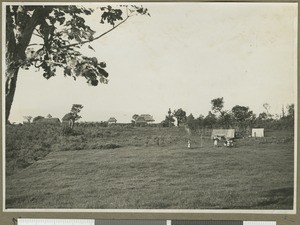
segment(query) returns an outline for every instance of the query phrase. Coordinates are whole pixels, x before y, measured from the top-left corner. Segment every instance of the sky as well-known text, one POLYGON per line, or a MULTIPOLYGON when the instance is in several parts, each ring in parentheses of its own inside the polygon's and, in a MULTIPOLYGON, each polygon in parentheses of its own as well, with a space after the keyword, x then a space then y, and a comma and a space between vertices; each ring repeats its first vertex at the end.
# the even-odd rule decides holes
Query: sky
MULTIPOLYGON (((258 114, 264 111, 263 104, 268 102, 271 114, 280 114, 282 107, 296 102, 297 83, 297 3, 142 3, 147 8, 152 17, 144 16, 133 17, 104 37, 91 43, 95 51, 83 46, 82 53, 106 62, 109 75, 109 83, 90 87, 83 78, 75 81, 71 78, 67 78, 60 72, 54 77, 47 80, 43 78, 42 71, 28 70, 20 70, 15 97, 10 116, 10 122, 24 122, 23 116, 46 116, 50 114, 61 119, 71 108, 72 104, 82 104, 81 121, 105 121, 114 116, 118 122, 130 122, 134 114, 151 114, 157 122, 161 122, 167 114, 169 108, 173 110, 181 108, 197 117, 201 114, 206 115, 211 109, 211 99, 224 97, 224 110, 231 110, 234 105, 248 106, 254 113, 258 114)), ((87 23, 99 34, 110 28, 100 24, 99 15, 87 17, 87 23)), ((89 3, 86 7, 95 7, 100 5, 89 3)))

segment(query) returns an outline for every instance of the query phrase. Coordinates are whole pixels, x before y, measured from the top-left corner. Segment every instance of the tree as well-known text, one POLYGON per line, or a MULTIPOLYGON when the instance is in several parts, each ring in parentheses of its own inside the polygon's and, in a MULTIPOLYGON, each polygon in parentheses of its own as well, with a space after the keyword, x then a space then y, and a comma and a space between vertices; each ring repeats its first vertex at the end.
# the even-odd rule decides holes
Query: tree
POLYGON ((198 123, 196 122, 198 122, 191 113, 186 119, 186 124, 188 128, 192 130, 196 130, 198 127, 198 123))
POLYGON ((174 121, 175 123, 174 117, 170 108, 169 107, 168 113, 165 118, 166 119, 161 122, 162 126, 167 127, 175 126, 174 125, 174 121))
POLYGON ((199 128, 202 128, 204 125, 204 118, 206 118, 202 115, 200 115, 196 120, 199 128))
POLYGON ((285 112, 283 104, 282 107, 282 115, 281 116, 282 118, 285 117, 285 112))
POLYGON ((34 117, 31 116, 26 116, 22 117, 26 120, 27 120, 28 123, 31 123, 31 119, 34 117))
POLYGON ((181 108, 179 109, 174 111, 173 116, 174 114, 174 116, 177 120, 177 126, 178 126, 186 121, 186 112, 181 108))
POLYGON ((290 129, 292 128, 293 130, 294 126, 294 112, 295 114, 294 109, 294 104, 289 104, 291 105, 287 105, 286 108, 287 111, 285 116, 283 118, 282 116, 280 120, 281 122, 283 127, 290 129))
POLYGON ((219 98, 218 98, 211 100, 212 108, 212 110, 215 114, 217 111, 220 115, 221 113, 221 112, 224 106, 224 102, 223 97, 219 98))
POLYGON ((269 112, 269 111, 271 107, 268 103, 264 103, 263 106, 266 111, 267 118, 271 118, 272 116, 269 112))
POLYGON ((287 116, 292 118, 293 120, 294 118, 294 104, 290 104, 292 105, 287 105, 287 112, 288 112, 287 116))
POLYGON ((134 114, 132 117, 131 123, 134 124, 135 124, 137 119, 139 116, 138 114, 134 114))
POLYGON ((49 118, 52 118, 52 116, 53 115, 49 114, 48 113, 47 118, 51 119, 49 118))
POLYGON ((137 15, 150 15, 147 9, 133 5, 123 5, 118 8, 113 8, 109 5, 96 10, 75 5, 48 6, 38 5, 8 5, 6 8, 6 65, 5 74, 6 78, 5 83, 5 117, 7 123, 15 93, 18 75, 21 68, 26 69, 33 67, 44 70, 43 76, 48 79, 56 75, 57 68, 62 68, 64 76, 76 78, 80 76, 84 77, 90 85, 96 86, 100 83, 107 83, 108 72, 105 70, 106 62, 99 62, 97 58, 84 56, 79 51, 82 45, 92 42, 111 32, 130 18, 137 15), (101 24, 107 23, 113 26, 102 34, 97 35, 91 27, 87 25, 84 18, 98 12, 101 24), (33 34, 42 40, 40 43, 31 43, 33 34))
POLYGON ((75 122, 81 118, 82 118, 79 114, 81 110, 84 107, 80 104, 73 104, 70 112, 71 113, 67 113, 62 119, 64 121, 68 121, 69 123, 70 128, 73 129, 75 122))
POLYGON ((222 111, 220 115, 220 117, 218 121, 219 125, 223 128, 227 129, 232 127, 233 123, 233 116, 230 112, 224 111, 222 111))
POLYGON ((132 118, 135 122, 136 120, 139 116, 138 114, 134 114, 132 117, 132 118))
POLYGON ((268 118, 267 113, 265 112, 263 112, 259 114, 258 119, 262 121, 269 119, 268 118))
POLYGON ((213 114, 210 110, 208 114, 203 120, 203 125, 206 127, 213 128, 216 123, 217 123, 217 119, 215 114, 213 114))
POLYGON ((236 105, 236 106, 233 107, 232 110, 231 110, 237 126, 240 126, 244 128, 247 126, 251 125, 251 124, 255 118, 255 116, 252 111, 250 111, 249 107, 236 105))

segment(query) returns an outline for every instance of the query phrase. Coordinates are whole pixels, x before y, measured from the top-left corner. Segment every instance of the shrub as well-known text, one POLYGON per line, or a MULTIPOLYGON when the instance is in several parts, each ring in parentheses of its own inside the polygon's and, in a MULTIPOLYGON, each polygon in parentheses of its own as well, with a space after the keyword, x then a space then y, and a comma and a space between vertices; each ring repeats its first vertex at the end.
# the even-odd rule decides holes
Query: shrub
POLYGON ((73 135, 73 129, 71 127, 67 126, 63 126, 61 131, 61 135, 64 136, 69 136, 73 135))
POLYGON ((110 144, 106 144, 101 147, 104 149, 111 149, 120 148, 121 146, 117 144, 108 143, 110 144))
POLYGON ((45 118, 42 116, 38 116, 34 118, 33 117, 33 122, 36 122, 45 118))

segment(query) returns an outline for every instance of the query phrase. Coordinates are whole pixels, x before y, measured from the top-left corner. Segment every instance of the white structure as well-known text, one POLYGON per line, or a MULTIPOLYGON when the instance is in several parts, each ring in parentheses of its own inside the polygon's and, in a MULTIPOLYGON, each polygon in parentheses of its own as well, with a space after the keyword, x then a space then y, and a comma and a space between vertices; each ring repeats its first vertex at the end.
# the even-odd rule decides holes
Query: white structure
POLYGON ((235 136, 235 129, 213 129, 212 132, 211 139, 213 139, 215 137, 225 137, 227 139, 236 137, 235 136))
POLYGON ((252 131, 252 137, 264 137, 264 128, 253 128, 252 131))

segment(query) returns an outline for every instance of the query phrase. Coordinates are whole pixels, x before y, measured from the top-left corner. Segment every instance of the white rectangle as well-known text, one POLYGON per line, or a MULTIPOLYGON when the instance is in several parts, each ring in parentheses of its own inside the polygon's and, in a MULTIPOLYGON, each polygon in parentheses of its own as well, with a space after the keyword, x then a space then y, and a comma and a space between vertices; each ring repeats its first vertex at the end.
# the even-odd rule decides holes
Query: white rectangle
POLYGON ((276 221, 243 221, 243 225, 276 225, 276 221))
POLYGON ((25 219, 22 218, 18 219, 18 225, 93 225, 95 224, 95 220, 91 219, 25 219))

